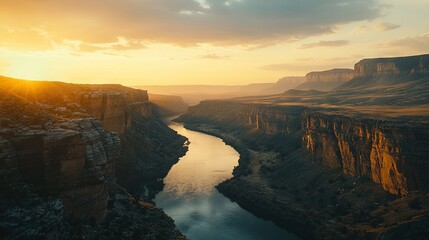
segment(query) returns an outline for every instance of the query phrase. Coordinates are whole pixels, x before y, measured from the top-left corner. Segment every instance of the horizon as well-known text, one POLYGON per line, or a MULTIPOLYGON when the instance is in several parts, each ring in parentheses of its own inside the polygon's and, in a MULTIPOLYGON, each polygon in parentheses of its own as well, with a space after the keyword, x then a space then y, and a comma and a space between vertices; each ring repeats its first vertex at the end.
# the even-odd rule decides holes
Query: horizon
POLYGON ((389 1, 385 0, 304 2, 295 0, 284 1, 274 0, 268 4, 253 0, 239 1, 188 0, 178 3, 170 0, 160 1, 147 0, 141 1, 93 1, 89 3, 82 1, 69 1, 53 2, 44 0, 35 2, 7 0, 3 2, 0 14, 4 20, 0 25, 0 50, 3 54, 0 64, 0 75, 23 79, 58 81, 74 83, 105 83, 132 86, 209 85, 245 85, 253 83, 272 83, 285 76, 302 76, 311 71, 321 71, 336 68, 352 68, 355 63, 364 58, 394 57, 407 55, 419 55, 429 52, 429 27, 425 24, 429 19, 425 10, 429 8, 429 2, 421 0, 403 1, 389 1))

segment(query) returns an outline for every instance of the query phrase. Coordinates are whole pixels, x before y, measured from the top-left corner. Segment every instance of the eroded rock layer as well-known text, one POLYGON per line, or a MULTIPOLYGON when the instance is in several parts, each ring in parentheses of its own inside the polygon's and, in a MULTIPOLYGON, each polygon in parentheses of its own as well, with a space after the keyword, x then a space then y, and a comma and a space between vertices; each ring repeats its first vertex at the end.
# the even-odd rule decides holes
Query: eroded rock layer
POLYGON ((231 124, 272 135, 281 134, 289 137, 290 141, 282 143, 287 149, 289 145, 295 145, 299 144, 313 155, 313 160, 324 164, 330 167, 340 169, 346 174, 354 176, 365 176, 382 185, 384 189, 392 193, 403 195, 412 190, 429 190, 429 179, 425 173, 429 165, 427 161, 429 138, 429 125, 408 123, 395 120, 383 120, 361 117, 340 116, 302 107, 286 107, 213 101, 201 103, 198 107, 191 107, 187 114, 181 119, 185 121, 208 122, 215 122, 219 124, 231 124))
POLYGON ((311 72, 307 74, 306 75, 306 81, 309 82, 345 82, 350 80, 354 77, 354 73, 353 69, 333 69, 331 70, 324 71, 318 72, 311 72))

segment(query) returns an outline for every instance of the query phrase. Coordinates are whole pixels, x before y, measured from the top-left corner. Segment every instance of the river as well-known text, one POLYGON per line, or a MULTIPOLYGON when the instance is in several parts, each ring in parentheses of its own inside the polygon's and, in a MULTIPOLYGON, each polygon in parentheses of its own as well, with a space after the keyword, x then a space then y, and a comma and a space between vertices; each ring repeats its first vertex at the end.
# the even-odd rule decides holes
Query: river
POLYGON ((281 240, 298 239, 296 236, 268 221, 258 218, 242 208, 236 203, 231 201, 218 192, 215 186, 221 182, 232 177, 232 169, 238 164, 239 154, 231 147, 227 145, 219 138, 198 132, 185 129, 182 124, 172 123, 168 126, 187 138, 190 142, 188 151, 172 169, 164 180, 165 186, 162 192, 156 195, 154 202, 173 218, 179 229, 191 240, 220 240, 281 240))

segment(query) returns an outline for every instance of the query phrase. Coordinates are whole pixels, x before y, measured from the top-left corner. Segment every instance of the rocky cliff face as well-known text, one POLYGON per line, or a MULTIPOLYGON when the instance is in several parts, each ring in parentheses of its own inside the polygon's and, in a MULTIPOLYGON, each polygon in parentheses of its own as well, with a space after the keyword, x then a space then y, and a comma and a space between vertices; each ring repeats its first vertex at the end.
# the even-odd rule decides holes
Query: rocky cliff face
POLYGON ((1 168, 3 172, 13 172, 21 175, 25 181, 43 187, 44 191, 59 197, 64 205, 66 216, 78 219, 94 217, 99 220, 104 219, 108 198, 105 185, 106 179, 114 179, 114 164, 120 156, 120 140, 117 134, 106 132, 98 120, 83 119, 60 123, 46 130, 40 129, 10 129, 2 132, 1 137, 2 147, 0 161, 2 163, 1 168))
POLYGON ((351 80, 354 76, 354 71, 351 69, 332 69, 332 70, 317 72, 311 72, 307 74, 306 75, 306 81, 309 82, 345 82, 351 80))
POLYGON ((429 73, 429 55, 422 55, 418 56, 393 58, 368 59, 365 59, 355 64, 355 77, 362 77, 367 76, 371 77, 383 75, 392 75, 403 74, 407 75, 415 73, 429 73))
POLYGON ((340 169, 343 173, 354 176, 364 176, 383 186, 385 190, 398 195, 405 195, 412 190, 429 190, 429 179, 423 171, 428 167, 426 160, 429 153, 426 147, 429 143, 429 125, 423 124, 400 123, 396 121, 379 120, 364 118, 357 118, 318 113, 305 113, 303 117, 303 145, 313 156, 313 161, 317 161, 334 168, 340 169))
POLYGON ((381 185, 385 190, 398 195, 404 195, 413 190, 429 191, 429 179, 424 172, 428 169, 429 123, 427 116, 415 110, 414 116, 407 112, 407 117, 401 117, 401 113, 391 114, 396 110, 389 105, 407 104, 410 111, 414 105, 424 110, 428 103, 427 90, 417 91, 412 89, 425 89, 429 73, 429 54, 414 57, 370 59, 363 60, 355 65, 355 70, 334 70, 307 74, 308 81, 331 81, 337 79, 349 80, 353 75, 357 76, 344 86, 332 91, 324 97, 317 96, 301 98, 271 99, 242 99, 227 101, 208 101, 190 109, 182 119, 192 121, 212 122, 225 125, 244 126, 248 129, 270 135, 280 134, 291 137, 288 141, 302 141, 301 147, 311 153, 313 161, 319 162, 333 168, 340 169, 343 173, 354 176, 364 176, 381 185), (361 98, 367 101, 361 102, 358 110, 349 105, 345 109, 340 102, 347 98, 352 99, 356 105, 361 98), (379 110, 390 109, 390 115, 383 116, 375 115, 371 108, 375 103, 379 110), (413 90, 413 96, 406 95, 403 88, 413 90), (382 98, 388 98, 394 99, 389 101, 382 98), (300 140, 293 137, 300 135, 300 140), (313 104, 306 104, 312 100, 313 104), (323 107, 324 103, 330 107, 323 107))
POLYGON ((429 154, 427 147, 429 143, 429 125, 423 123, 419 124, 394 120, 379 119, 360 117, 349 117, 338 115, 332 115, 327 112, 297 106, 293 107, 251 104, 235 102, 207 101, 189 109, 188 113, 181 118, 184 122, 210 122, 223 125, 227 124, 234 128, 240 128, 265 134, 269 137, 280 134, 286 137, 282 142, 274 142, 269 144, 283 146, 282 151, 294 148, 292 146, 300 145, 304 149, 311 153, 313 161, 319 162, 332 168, 340 169, 343 173, 354 176, 364 176, 383 186, 385 190, 398 195, 404 195, 413 190, 429 190, 429 179, 424 172, 428 165, 425 160, 429 154))
POLYGON ((295 89, 304 90, 308 90, 329 91, 340 86, 354 77, 354 71, 351 69, 332 69, 332 70, 317 72, 312 72, 308 73, 305 77, 305 81, 301 84, 293 88, 295 89))
POLYGON ((95 118, 101 120, 104 129, 108 131, 116 132, 120 134, 124 134, 128 119, 126 115, 133 111, 137 111, 141 114, 149 117, 151 112, 148 102, 148 95, 146 91, 140 90, 136 90, 128 92, 120 92, 110 90, 112 91, 102 91, 90 92, 81 96, 79 102, 85 108, 90 115, 95 118))
MULTIPOLYGON (((178 154, 171 156, 163 152, 164 144, 171 148, 171 153, 183 152, 182 146, 185 141, 158 119, 152 116, 147 92, 115 85, 76 85, 61 83, 38 82, 30 83, 20 80, 5 78, 0 84, 0 186, 3 192, 0 196, 0 228, 11 232, 12 236, 42 237, 51 234, 65 237, 62 232, 71 233, 76 221, 108 222, 118 224, 118 219, 122 219, 128 206, 120 205, 121 217, 109 217, 109 208, 108 204, 112 197, 108 189, 117 188, 116 179, 124 177, 118 174, 123 168, 134 169, 134 174, 157 176, 154 172, 145 172, 147 165, 167 171, 178 158, 178 154), (13 226, 22 224, 23 219, 17 216, 19 211, 24 215, 35 215, 28 223, 34 227, 30 232, 13 226), (47 217, 46 223, 39 228, 38 222, 44 213, 47 217), (28 95, 29 88, 38 89, 39 95, 28 95), (52 198, 52 204, 44 201, 43 197, 52 198), (151 122, 157 122, 157 128, 151 129, 151 122), (131 155, 135 158, 134 162, 125 158, 131 155), (30 209, 38 204, 42 210, 30 209), (156 149, 149 142, 159 143, 156 149), (47 209, 42 209, 48 205, 54 207, 47 209), (155 161, 149 157, 158 157, 155 161), (172 157, 176 159, 163 159, 172 157), (18 234, 24 231, 23 235, 18 234)), ((159 210, 152 210, 169 223, 164 226, 175 229, 171 221, 159 210)), ((137 226, 129 223, 124 229, 131 228, 132 233, 137 226)), ((124 198, 124 190, 114 193, 124 198)), ((174 230, 170 233, 177 237, 182 235, 174 230)), ((118 209, 110 210, 116 215, 118 209)), ((129 197, 125 196, 125 203, 129 197)))

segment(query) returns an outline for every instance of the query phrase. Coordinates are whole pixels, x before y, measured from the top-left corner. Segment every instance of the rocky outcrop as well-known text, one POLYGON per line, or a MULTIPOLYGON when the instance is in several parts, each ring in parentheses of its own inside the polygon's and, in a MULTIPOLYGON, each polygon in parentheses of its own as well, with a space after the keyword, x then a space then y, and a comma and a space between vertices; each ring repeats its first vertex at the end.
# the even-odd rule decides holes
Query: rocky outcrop
POLYGON ((317 72, 311 72, 305 75, 305 81, 301 84, 295 87, 294 89, 303 90, 308 90, 329 91, 340 86, 350 80, 354 77, 354 71, 351 69, 332 69, 332 70, 317 72))
POLYGON ((311 72, 306 74, 306 81, 309 82, 345 82, 350 80, 354 77, 354 73, 353 69, 334 69, 330 70, 317 72, 311 72))
MULTIPOLYGON (((22 237, 35 238, 69 238, 76 235, 73 229, 81 223, 89 224, 90 233, 84 234, 80 238, 100 236, 96 228, 108 231, 110 226, 101 227, 106 223, 119 227, 126 217, 126 211, 143 211, 144 206, 129 207, 126 202, 139 200, 127 196, 121 205, 109 212, 109 203, 112 197, 127 195, 126 190, 110 192, 109 188, 114 189, 120 188, 116 183, 117 179, 121 180, 125 176, 119 174, 123 168, 134 169, 133 175, 148 175, 156 179, 160 177, 154 169, 160 168, 163 172, 168 170, 185 150, 182 146, 185 140, 170 129, 160 120, 153 116, 146 91, 133 89, 117 85, 80 85, 46 82, 34 82, 30 84, 22 80, 0 77, 0 186, 4 194, 0 194, 0 236, 8 238, 22 237), (24 224, 31 227, 29 232, 16 226, 24 224), (27 94, 30 86, 40 94, 27 94), (24 215, 30 216, 31 220, 21 219, 24 215), (45 222, 39 219, 44 215, 48 216, 45 222), (53 202, 43 201, 49 197, 53 202), (17 189, 24 190, 19 195, 17 189), (22 197, 29 201, 21 202, 22 197), (132 160, 123 158, 133 156, 132 160), (168 149, 172 154, 165 153, 168 149), (32 206, 38 207, 32 210, 32 206)), ((182 237, 170 219, 159 209, 150 210, 162 220, 154 219, 154 231, 164 223, 163 228, 173 240, 182 237)), ((130 234, 138 234, 137 239, 151 235, 150 232, 135 232, 142 226, 151 224, 143 223, 135 214, 136 223, 120 227, 130 234)), ((146 216, 144 221, 151 220, 151 216, 146 216)), ((106 239, 116 237, 105 235, 106 239)))
POLYGON ((59 197, 64 205, 65 214, 69 217, 79 219, 92 217, 99 220, 104 219, 107 203, 107 194, 105 186, 106 179, 115 179, 114 164, 120 156, 120 140, 117 134, 106 132, 99 121, 90 119, 68 121, 54 126, 46 130, 40 129, 32 130, 24 129, 11 131, 8 136, 3 135, 2 143, 4 147, 1 159, 3 171, 17 170, 25 181, 36 185, 44 189, 43 191, 59 197))
POLYGON ((355 64, 355 77, 373 77, 383 75, 393 75, 404 74, 406 75, 418 73, 429 73, 429 55, 421 55, 419 56, 391 58, 367 59, 362 60, 355 64))
POLYGON ((151 112, 148 102, 148 95, 146 91, 140 90, 136 90, 124 92, 109 90, 111 91, 102 91, 90 92, 81 96, 80 97, 80 103, 92 117, 101 120, 104 129, 108 131, 116 132, 120 134, 124 134, 127 123, 127 115, 131 111, 137 111, 149 117, 151 112))

